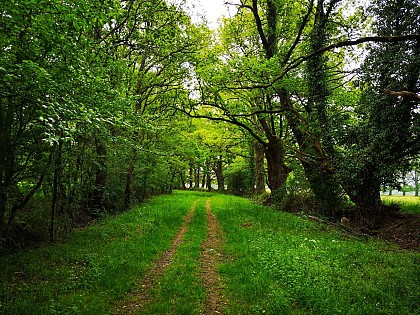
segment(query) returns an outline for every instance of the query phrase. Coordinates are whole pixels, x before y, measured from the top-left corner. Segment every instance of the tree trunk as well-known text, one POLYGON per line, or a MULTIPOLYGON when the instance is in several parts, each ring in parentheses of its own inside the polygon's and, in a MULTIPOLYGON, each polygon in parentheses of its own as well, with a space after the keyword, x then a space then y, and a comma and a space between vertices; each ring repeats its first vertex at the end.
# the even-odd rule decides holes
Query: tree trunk
POLYGON ((285 185, 288 175, 290 171, 288 167, 284 164, 284 156, 283 145, 281 141, 278 137, 271 137, 267 146, 265 149, 265 154, 267 162, 267 172, 268 184, 273 196, 280 193, 285 193, 285 185))
POLYGON ((6 225, 6 219, 7 205, 9 197, 9 192, 13 177, 15 160, 15 148, 11 136, 12 124, 14 120, 13 106, 0 104, 0 237, 5 237, 7 228, 6 225))
POLYGON ((190 165, 189 172, 189 189, 191 190, 193 187, 193 169, 192 165, 190 165))
POLYGON ((186 185, 184 175, 184 174, 182 171, 180 172, 179 173, 181 184, 181 188, 182 190, 186 190, 186 185))
POLYGON ((224 192, 224 185, 223 167, 223 163, 221 155, 218 160, 217 160, 215 164, 214 169, 216 176, 218 187, 218 191, 220 192, 224 192))
POLYGON ((372 164, 367 164, 359 171, 358 176, 353 177, 355 181, 347 181, 343 183, 345 189, 352 202, 355 203, 364 224, 373 229, 376 227, 378 220, 383 216, 381 204, 380 191, 381 183, 380 179, 376 176, 377 172, 376 165, 371 163, 372 164))
MULTIPOLYGON (((50 218, 50 242, 54 244, 55 238, 55 227, 57 204, 59 200, 59 188, 61 180, 62 168, 62 153, 63 141, 64 140, 60 139, 57 149, 56 156, 54 160, 53 190, 52 197, 51 209, 50 218)), ((61 137, 63 137, 63 132, 61 132, 61 137)))
POLYGON ((248 190, 250 194, 255 194, 256 190, 256 159, 254 146, 254 142, 250 142, 249 146, 249 150, 251 158, 248 160, 249 176, 249 185, 248 190))
POLYGON ((321 210, 326 215, 333 216, 336 211, 342 205, 341 194, 341 188, 335 176, 336 171, 331 158, 328 157, 321 146, 320 139, 306 130, 311 126, 305 126, 294 111, 288 92, 283 90, 281 94, 282 103, 287 110, 285 114, 291 129, 299 147, 299 159, 304 169, 305 174, 321 210))
POLYGON ((90 207, 91 214, 98 215, 105 207, 104 201, 105 199, 105 190, 107 179, 106 160, 107 162, 107 148, 100 139, 96 138, 95 140, 97 159, 97 164, 95 172, 95 178, 94 189, 92 194, 92 198, 90 207))
POLYGON ((206 185, 207 189, 209 192, 212 191, 211 182, 211 172, 210 161, 207 161, 206 164, 206 171, 207 169, 206 176, 206 185))
POLYGON ((127 173, 126 183, 124 197, 125 195, 124 204, 124 210, 128 210, 131 205, 131 192, 132 192, 131 188, 132 184, 132 180, 134 172, 136 157, 137 150, 133 147, 132 150, 131 157, 127 173))
POLYGON ((202 179, 201 187, 204 189, 206 185, 206 174, 207 173, 203 172, 202 179))
POLYGON ((264 149, 259 143, 255 142, 254 144, 255 160, 255 167, 256 183, 256 187, 255 192, 258 194, 262 194, 265 190, 264 159, 264 149))
POLYGON ((200 169, 198 166, 196 169, 195 167, 194 182, 194 188, 197 189, 200 187, 200 180, 199 182, 200 176, 200 169))

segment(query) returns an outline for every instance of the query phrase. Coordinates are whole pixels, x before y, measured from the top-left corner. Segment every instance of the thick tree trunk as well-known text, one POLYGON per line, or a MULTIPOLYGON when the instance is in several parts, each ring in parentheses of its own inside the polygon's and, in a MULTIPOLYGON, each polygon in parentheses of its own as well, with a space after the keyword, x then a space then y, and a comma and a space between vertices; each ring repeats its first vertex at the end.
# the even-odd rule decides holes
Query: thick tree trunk
POLYGON ((212 191, 211 182, 211 168, 210 163, 208 160, 206 163, 206 171, 207 169, 206 176, 206 183, 207 191, 212 191))
POLYGON ((249 146, 249 150, 251 158, 250 158, 248 162, 249 174, 249 183, 248 190, 250 194, 255 194, 256 190, 256 158, 255 153, 254 144, 252 141, 249 146))
POLYGON ((15 152, 14 146, 11 139, 12 122, 14 121, 13 107, 7 104, 4 106, 0 103, 0 237, 4 237, 7 232, 6 219, 7 205, 9 197, 9 193, 14 171, 15 156, 14 152, 15 152))
POLYGON ((276 137, 271 137, 267 146, 265 149, 265 154, 267 162, 267 172, 268 184, 271 191, 274 196, 280 193, 285 193, 285 185, 288 175, 290 171, 288 167, 284 164, 284 156, 283 145, 280 139, 276 137))
POLYGON ((181 184, 181 188, 182 190, 186 190, 186 184, 183 172, 182 171, 180 172, 179 173, 181 184))
POLYGON ((203 189, 206 187, 206 178, 207 176, 205 172, 203 172, 201 186, 203 189))
POLYGON ((343 185, 352 202, 355 203, 364 224, 370 228, 375 229, 378 221, 386 213, 382 213, 380 193, 380 187, 381 181, 376 175, 377 173, 376 164, 366 164, 364 168, 360 170, 358 176, 356 176, 354 181, 346 181, 343 185))
POLYGON ((332 216, 342 204, 341 193, 341 188, 335 176, 336 171, 333 164, 332 159, 327 156, 320 143, 321 139, 308 132, 307 130, 309 126, 304 125, 302 121, 294 111, 289 95, 284 89, 281 94, 282 103, 288 111, 285 114, 298 145, 301 152, 299 158, 311 188, 322 212, 326 215, 332 216))

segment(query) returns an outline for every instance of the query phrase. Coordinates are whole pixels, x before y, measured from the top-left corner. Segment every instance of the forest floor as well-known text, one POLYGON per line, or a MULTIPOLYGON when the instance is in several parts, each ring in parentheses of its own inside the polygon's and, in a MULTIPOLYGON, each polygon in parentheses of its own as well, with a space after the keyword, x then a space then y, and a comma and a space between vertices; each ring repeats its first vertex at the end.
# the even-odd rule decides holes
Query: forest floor
POLYGON ((367 229, 363 223, 355 221, 350 225, 352 230, 356 235, 363 234, 382 239, 382 240, 394 242, 402 249, 414 250, 419 251, 420 249, 420 215, 400 212, 391 212, 390 214, 384 217, 377 223, 377 227, 374 229, 367 229))

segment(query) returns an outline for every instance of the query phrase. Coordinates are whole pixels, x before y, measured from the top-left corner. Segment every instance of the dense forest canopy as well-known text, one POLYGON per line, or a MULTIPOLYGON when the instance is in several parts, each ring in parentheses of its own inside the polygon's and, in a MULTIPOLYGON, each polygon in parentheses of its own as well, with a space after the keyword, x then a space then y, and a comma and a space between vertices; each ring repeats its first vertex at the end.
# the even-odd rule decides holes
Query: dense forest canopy
POLYGON ((17 0, 0 2, 0 237, 1 243, 14 242, 25 233, 40 236, 47 234, 53 240, 87 218, 123 211, 153 194, 169 192, 173 189, 214 189, 239 194, 264 194, 269 187, 272 202, 285 209, 299 193, 314 201, 322 215, 335 216, 352 201, 367 225, 373 226, 386 209, 382 207, 379 194, 382 187, 395 186, 409 172, 414 172, 411 184, 418 191, 418 174, 420 143, 420 6, 418 0, 369 1, 309 0, 243 0, 233 5, 236 14, 224 19, 217 30, 212 30, 204 23, 192 23, 184 1, 142 0, 42 1, 17 0))

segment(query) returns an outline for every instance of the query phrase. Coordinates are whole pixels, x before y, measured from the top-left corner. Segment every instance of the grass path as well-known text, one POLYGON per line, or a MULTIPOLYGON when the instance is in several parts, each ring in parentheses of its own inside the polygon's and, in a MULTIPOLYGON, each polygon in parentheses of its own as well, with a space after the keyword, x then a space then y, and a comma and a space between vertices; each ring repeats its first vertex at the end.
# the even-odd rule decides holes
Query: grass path
POLYGON ((211 211, 210 198, 208 198, 205 205, 205 216, 194 216, 199 200, 195 201, 190 211, 186 217, 183 225, 172 241, 169 250, 165 251, 161 256, 145 274, 138 288, 127 295, 123 302, 118 303, 114 312, 116 314, 177 314, 181 313, 194 314, 223 314, 223 309, 227 303, 222 291, 221 279, 216 266, 222 262, 222 249, 223 241, 222 234, 218 220, 211 211), (181 305, 182 295, 195 298, 189 294, 190 290, 183 290, 184 277, 199 277, 194 286, 203 287, 202 294, 196 297, 196 306, 186 309, 181 309, 186 305, 181 305), (192 275, 183 275, 184 270, 189 270, 184 262, 189 259, 197 263, 192 275), (204 241, 202 233, 196 233, 200 226, 206 228, 204 241), (175 282, 171 274, 179 275, 175 282), (198 242, 200 246, 190 246, 198 242), (200 251, 199 256, 193 254, 200 251), (196 227, 192 224, 194 218, 196 227), (165 297, 165 291, 170 293, 165 297), (191 236, 186 238, 186 234, 191 236))
POLYGON ((183 225, 172 241, 169 250, 165 251, 159 259, 155 263, 152 268, 149 269, 143 278, 141 284, 137 290, 131 292, 123 302, 118 305, 115 311, 116 314, 134 314, 151 302, 150 295, 150 291, 159 277, 163 275, 170 264, 171 264, 173 257, 182 241, 194 214, 195 208, 198 202, 198 200, 194 202, 194 203, 190 211, 186 217, 183 225))
POLYGON ((223 295, 221 279, 216 266, 223 261, 222 256, 222 247, 223 241, 222 234, 218 220, 212 212, 210 204, 210 199, 207 199, 206 205, 207 227, 207 236, 206 240, 202 245, 202 250, 200 260, 201 271, 200 275, 206 289, 207 296, 205 304, 205 307, 202 312, 204 314, 221 314, 226 303, 227 305, 225 296, 223 295))
POLYGON ((198 192, 176 191, 171 195, 156 197, 130 211, 104 220, 98 224, 73 233, 65 243, 45 246, 8 256, 0 256, 0 314, 84 314, 88 315, 139 314, 224 314, 229 315, 248 314, 323 315, 342 314, 351 315, 368 314, 409 315, 420 314, 420 252, 401 250, 396 245, 365 237, 356 237, 344 234, 337 229, 268 207, 259 206, 244 198, 198 192))

